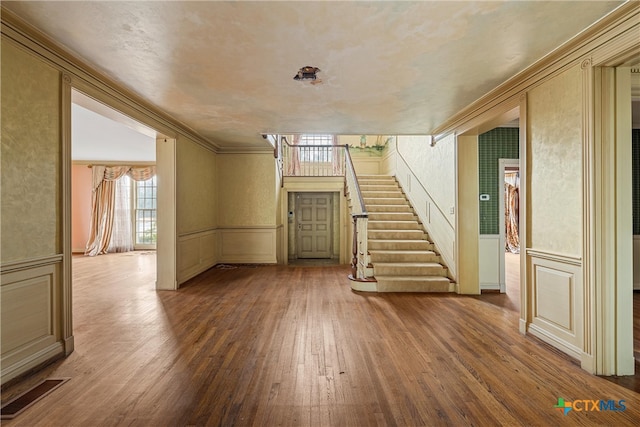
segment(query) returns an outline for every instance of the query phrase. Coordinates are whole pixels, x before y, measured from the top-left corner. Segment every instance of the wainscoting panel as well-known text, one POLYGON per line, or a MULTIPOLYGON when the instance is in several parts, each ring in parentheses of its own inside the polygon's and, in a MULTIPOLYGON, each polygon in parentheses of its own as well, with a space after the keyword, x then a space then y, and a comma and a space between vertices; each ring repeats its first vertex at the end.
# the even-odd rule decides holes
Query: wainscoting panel
POLYGON ((577 359, 581 358, 583 341, 582 275, 581 260, 561 255, 528 250, 527 255, 530 278, 531 322, 528 330, 533 334, 577 359))
POLYGON ((61 340, 61 302, 60 285, 61 257, 36 260, 12 266, 3 266, 0 290, 1 312, 1 347, 2 383, 64 352, 61 340))
POLYGON ((500 235, 479 235, 479 268, 480 290, 500 290, 500 256, 504 256, 504 251, 500 251, 500 235))
POLYGON ((217 262, 217 242, 218 232, 214 229, 185 235, 178 237, 177 266, 178 264, 178 285, 214 266, 217 262))
POLYGON ((276 250, 276 227, 254 228, 246 228, 224 229, 219 230, 219 262, 226 263, 246 263, 273 264, 277 263, 276 250))

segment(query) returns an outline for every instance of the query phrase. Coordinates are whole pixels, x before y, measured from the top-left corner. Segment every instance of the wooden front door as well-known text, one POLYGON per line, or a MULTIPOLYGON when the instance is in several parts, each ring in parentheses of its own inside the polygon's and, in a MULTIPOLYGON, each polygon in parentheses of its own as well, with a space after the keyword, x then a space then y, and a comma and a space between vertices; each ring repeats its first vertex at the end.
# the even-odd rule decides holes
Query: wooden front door
POLYGON ((331 258, 332 228, 332 220, 333 216, 332 207, 332 195, 329 193, 298 193, 296 197, 297 247, 297 258, 331 258))

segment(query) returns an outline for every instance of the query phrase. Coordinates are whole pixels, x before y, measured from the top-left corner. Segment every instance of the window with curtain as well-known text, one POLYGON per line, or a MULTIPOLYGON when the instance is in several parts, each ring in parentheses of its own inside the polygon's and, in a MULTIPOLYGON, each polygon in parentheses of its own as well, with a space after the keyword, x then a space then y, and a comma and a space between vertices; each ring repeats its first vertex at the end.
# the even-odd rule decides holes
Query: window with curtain
POLYGON ((92 194, 92 209, 91 228, 85 250, 85 255, 94 256, 111 252, 125 252, 135 249, 154 249, 157 237, 156 216, 156 193, 155 166, 134 167, 128 166, 115 166, 93 165, 92 180, 93 189, 92 194), (144 242, 145 247, 133 244, 139 241, 144 242), (132 233, 132 223, 136 231, 132 233), (132 197, 135 203, 132 207, 132 197))
POLYGON ((135 182, 135 198, 134 203, 135 209, 135 244, 136 248, 146 248, 155 246, 157 242, 157 227, 156 220, 157 198, 157 189, 156 178, 155 176, 148 180, 135 182))
POLYGON ((108 253, 119 252, 127 252, 134 249, 133 243, 131 221, 131 185, 132 181, 126 174, 116 180, 114 213, 113 220, 113 225, 111 237, 107 251, 108 253))

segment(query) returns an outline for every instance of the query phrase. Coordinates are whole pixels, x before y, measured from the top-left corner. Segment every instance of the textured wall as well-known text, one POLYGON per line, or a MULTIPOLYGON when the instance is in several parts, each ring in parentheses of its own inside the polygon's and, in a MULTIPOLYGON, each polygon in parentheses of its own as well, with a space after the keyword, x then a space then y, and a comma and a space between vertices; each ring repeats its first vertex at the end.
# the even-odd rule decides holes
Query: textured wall
POLYGON ((89 237, 91 221, 92 199, 92 170, 85 165, 74 164, 72 167, 72 250, 75 252, 84 252, 85 247, 89 237))
MULTIPOLYGON (((435 147, 430 147, 426 137, 420 136, 399 136, 397 150, 401 155, 429 193, 439 208, 448 215, 450 208, 455 206, 455 137, 450 135, 437 143, 435 147)), ((454 215, 450 215, 448 219, 454 226, 454 215)), ((419 185, 417 182, 411 185, 419 185)))
POLYGON ((222 154, 218 156, 218 226, 223 227, 266 226, 276 226, 276 202, 275 189, 276 171, 271 153, 264 154, 222 154))
POLYGON ((537 249, 577 256, 581 255, 582 237, 582 163, 581 159, 582 145, 582 95, 581 90, 582 78, 581 69, 577 66, 566 71, 532 90, 528 97, 528 158, 530 190, 530 208, 531 227, 529 231, 532 246, 537 249))
POLYGON ((499 194, 504 188, 499 178, 499 159, 519 159, 519 128, 497 128, 478 136, 479 174, 479 194, 490 194, 490 200, 479 202, 480 222, 480 234, 499 234, 500 221, 499 217, 499 194))
POLYGON ((182 234, 215 228, 217 224, 217 215, 216 154, 204 148, 185 137, 180 135, 177 142, 176 165, 177 233, 182 234))
POLYGON ((633 195, 633 231, 634 235, 640 235, 640 129, 633 129, 632 134, 632 157, 633 195))
POLYGON ((60 202, 61 162, 60 113, 60 73, 24 51, 20 50, 3 38, 1 46, 1 70, 2 80, 1 103, 1 253, 2 262, 53 255, 61 252, 60 237, 61 209, 60 202))

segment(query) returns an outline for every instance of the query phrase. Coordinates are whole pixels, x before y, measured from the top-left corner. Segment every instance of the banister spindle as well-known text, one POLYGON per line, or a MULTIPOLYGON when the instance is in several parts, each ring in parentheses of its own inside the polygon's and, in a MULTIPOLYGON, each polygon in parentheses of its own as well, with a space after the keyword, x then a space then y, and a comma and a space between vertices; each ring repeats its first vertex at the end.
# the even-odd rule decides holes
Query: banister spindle
POLYGON ((351 271, 351 275, 354 280, 358 278, 357 272, 358 268, 358 234, 357 225, 358 217, 354 215, 353 220, 353 226, 354 224, 353 233, 352 252, 351 271))

